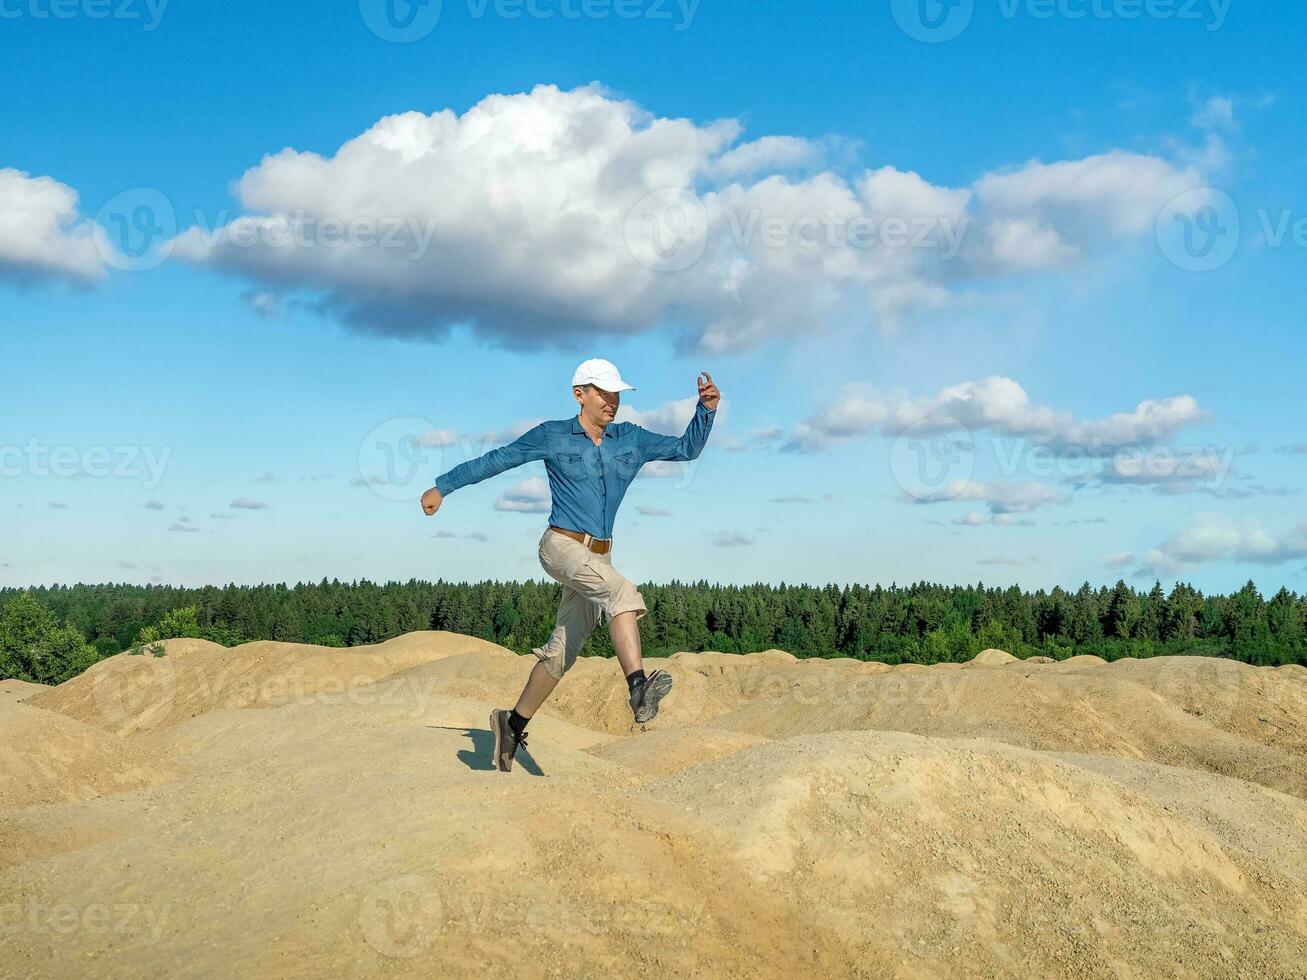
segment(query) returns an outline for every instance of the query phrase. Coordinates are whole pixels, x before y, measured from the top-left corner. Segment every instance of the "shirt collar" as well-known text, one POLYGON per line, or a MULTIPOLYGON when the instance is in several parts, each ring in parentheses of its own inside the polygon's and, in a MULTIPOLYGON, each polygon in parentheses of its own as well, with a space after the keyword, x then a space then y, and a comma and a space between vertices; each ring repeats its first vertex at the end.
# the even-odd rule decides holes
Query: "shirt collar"
MULTIPOLYGON (((585 434, 588 439, 589 435, 581 424, 580 415, 572 417, 572 432, 575 434, 585 434)), ((614 435, 611 422, 604 430, 604 438, 614 435)))

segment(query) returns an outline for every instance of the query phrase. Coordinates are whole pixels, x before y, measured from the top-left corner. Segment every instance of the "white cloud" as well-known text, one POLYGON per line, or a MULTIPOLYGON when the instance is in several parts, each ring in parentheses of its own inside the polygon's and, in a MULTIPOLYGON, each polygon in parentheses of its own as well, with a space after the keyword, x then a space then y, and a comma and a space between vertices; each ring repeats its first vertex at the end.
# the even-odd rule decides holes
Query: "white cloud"
POLYGON ((77 191, 49 177, 33 177, 28 173, 10 168, 0 168, 0 281, 8 280, 23 285, 45 280, 61 280, 85 284, 104 278, 104 241, 102 230, 79 214, 77 191))
POLYGON ((739 146, 721 155, 712 164, 713 173, 722 177, 734 177, 756 173, 763 170, 776 170, 807 166, 818 162, 820 155, 818 147, 806 139, 786 136, 768 136, 739 146))
POLYGON ((1000 436, 1023 437, 1038 445, 1059 448, 1077 447, 1105 451, 1128 446, 1149 445, 1172 436, 1179 429, 1208 419, 1193 397, 1186 395, 1142 401, 1130 411, 1115 413, 1100 419, 1079 419, 1067 411, 1034 405, 1020 384, 1008 377, 992 376, 947 387, 935 395, 921 398, 883 394, 865 383, 851 383, 840 388, 830 404, 797 426, 781 451, 806 453, 820 451, 851 438, 878 435, 892 436, 908 431, 922 435, 938 432, 990 432, 1000 436))
POLYGON ((503 511, 533 513, 548 513, 551 506, 551 497, 548 481, 538 476, 532 476, 517 483, 501 494, 494 504, 496 510, 503 511))
POLYGON ((1277 534, 1267 530, 1256 517, 1237 519, 1214 513, 1197 514, 1190 526, 1174 534, 1159 546, 1149 551, 1140 569, 1155 574, 1179 572, 1196 565, 1222 560, 1229 560, 1271 565, 1307 558, 1307 522, 1300 522, 1277 534))
POLYGON ((1086 255, 1091 249, 1115 239, 1131 238, 1150 233, 1161 210, 1179 194, 1203 185, 1202 175, 1195 167, 1181 169, 1160 158, 1116 150, 1079 160, 1046 164, 1035 160, 1018 169, 986 175, 974 184, 977 206, 991 232, 974 258, 979 265, 987 260, 1000 269, 1052 267, 1086 255))
MULTIPOLYGON (((626 404, 620 405, 614 420, 620 422, 630 422, 657 433, 679 436, 683 435, 695 413, 699 397, 695 395, 690 397, 667 402, 656 408, 643 411, 632 408, 626 404)), ((722 399, 718 407, 718 412, 714 420, 714 435, 718 430, 726 413, 726 400, 722 399)))
POLYGON ((252 510, 260 510, 265 509, 269 506, 264 502, 247 497, 239 497, 231 501, 228 506, 233 509, 252 510))
POLYGON ((710 352, 744 349, 774 336, 811 332, 840 310, 865 308, 867 319, 889 329, 914 310, 941 308, 959 282, 1065 267, 1115 242, 1146 236, 1160 210, 1182 191, 1204 183, 1198 168, 1118 150, 1080 160, 1031 163, 982 176, 971 187, 947 188, 888 165, 851 178, 829 171, 794 177, 793 168, 820 163, 821 152, 806 140, 778 134, 737 145, 743 126, 734 119, 699 125, 689 119, 659 118, 593 84, 567 91, 541 84, 527 93, 489 96, 466 111, 387 116, 328 156, 286 149, 265 158, 237 184, 245 215, 213 234, 194 227, 177 238, 176 255, 248 278, 279 298, 291 292, 362 331, 437 339, 461 323, 505 347, 520 349, 641 333, 676 318, 679 343, 710 352), (661 244, 679 260, 678 241, 702 246, 702 254, 668 272, 661 244), (314 232, 298 243, 268 237, 299 229, 314 232), (366 243, 341 231, 371 227, 366 243), (317 239, 334 222, 334 244, 317 239))
MULTIPOLYGON (((905 495, 904 499, 919 504, 932 504, 956 501, 981 502, 987 504, 994 515, 1023 513, 1066 501, 1066 496, 1058 491, 1036 481, 1021 482, 950 480, 936 492, 905 495)), ((965 518, 954 523, 971 524, 984 523, 983 515, 974 512, 965 518)))

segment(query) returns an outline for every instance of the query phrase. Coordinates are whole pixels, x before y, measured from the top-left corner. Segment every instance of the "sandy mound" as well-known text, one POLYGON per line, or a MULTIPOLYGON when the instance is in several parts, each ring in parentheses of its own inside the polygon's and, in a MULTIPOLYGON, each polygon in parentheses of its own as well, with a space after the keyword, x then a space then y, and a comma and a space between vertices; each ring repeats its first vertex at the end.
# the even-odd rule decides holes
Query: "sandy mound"
POLYGON ((412 634, 377 645, 344 649, 259 641, 228 649, 202 640, 186 639, 165 641, 166 655, 124 653, 100 662, 72 681, 33 697, 30 702, 119 734, 163 730, 199 714, 220 709, 283 703, 367 687, 376 680, 422 663, 475 651, 510 656, 510 652, 481 640, 443 631, 412 634))
MULTIPOLYGON (((1292 919, 1307 878, 1307 841, 1289 847, 1295 867, 1284 868, 1216 840, 1197 818, 1192 823, 1130 787, 1060 760, 982 740, 935 740, 894 733, 867 732, 850 735, 807 736, 761 746, 656 783, 650 789, 723 830, 723 842, 764 888, 784 888, 838 929, 855 951, 876 936, 872 956, 886 936, 914 954, 914 965, 926 974, 955 975, 963 955, 966 975, 1111 976, 1125 964, 1145 975, 1206 975, 1226 958, 1226 930, 1253 935, 1265 918, 1292 919), (1157 932, 1183 934, 1189 922, 1197 926, 1195 940, 1178 949, 1160 940, 1157 932), (1031 928, 1057 909, 1056 929, 1031 928)), ((1240 967, 1259 976, 1288 976, 1305 936, 1282 924, 1240 967)), ((1286 798, 1265 807, 1248 800, 1259 824, 1288 831, 1304 809, 1286 798)))
POLYGON ((1104 659, 1095 655, 1082 654, 1068 658, 1058 662, 1060 666, 1081 667, 1104 665, 1108 662, 1104 659))
POLYGON ((0 699, 0 810, 34 804, 91 799, 95 797, 144 787, 176 776, 180 770, 165 757, 64 716, 5 699, 0 699))
POLYGON ((1 702, 0 895, 15 896, 0 976, 173 976, 181 962, 192 976, 472 977, 500 971, 519 977, 991 977, 1252 976, 1300 979, 1307 929, 1307 686, 1296 672, 1193 658, 1027 665, 989 654, 994 670, 798 660, 778 650, 763 655, 681 654, 646 664, 673 674, 674 692, 647 731, 633 726, 618 664, 583 657, 536 720, 512 774, 491 771, 488 711, 512 700, 534 661, 455 634, 428 632, 349 652, 266 642, 223 651, 190 644, 159 657, 113 657, 102 681, 88 676, 31 696, 46 707, 1 702), (102 928, 91 907, 122 910, 113 929, 102 928))
POLYGON ((0 701, 22 701, 29 697, 49 689, 48 686, 14 679, 0 680, 0 701))
POLYGON ((966 664, 959 666, 978 667, 1001 667, 1019 660, 1013 655, 1002 650, 993 648, 988 648, 980 653, 966 664))

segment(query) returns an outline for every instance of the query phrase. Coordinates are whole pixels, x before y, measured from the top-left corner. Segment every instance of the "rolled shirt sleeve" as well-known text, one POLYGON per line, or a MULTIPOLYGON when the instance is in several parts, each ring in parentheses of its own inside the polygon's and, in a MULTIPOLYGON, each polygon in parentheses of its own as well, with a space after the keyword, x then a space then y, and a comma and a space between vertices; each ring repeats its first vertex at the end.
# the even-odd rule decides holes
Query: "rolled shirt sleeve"
POLYGON ((685 461, 697 458, 703 450, 711 430, 716 410, 709 410, 700 400, 696 405, 695 413, 684 434, 679 438, 652 432, 637 426, 640 436, 641 455, 644 461, 664 460, 671 461, 685 461))
POLYGON ((483 481, 522 464, 544 459, 548 450, 548 437, 545 427, 542 422, 526 432, 510 444, 490 451, 475 459, 459 464, 436 478, 435 485, 443 497, 463 487, 483 481))

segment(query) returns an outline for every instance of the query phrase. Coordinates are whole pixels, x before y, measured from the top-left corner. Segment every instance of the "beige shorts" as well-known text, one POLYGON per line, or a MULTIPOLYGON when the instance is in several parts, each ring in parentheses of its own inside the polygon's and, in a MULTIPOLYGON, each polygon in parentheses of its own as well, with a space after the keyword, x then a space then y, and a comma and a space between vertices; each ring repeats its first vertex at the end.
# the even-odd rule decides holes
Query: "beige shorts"
POLYGON ((647 609, 642 595, 634 585, 612 566, 611 552, 601 555, 595 553, 576 540, 547 528, 540 539, 538 557, 545 572, 563 585, 555 627, 549 641, 532 651, 545 665, 551 676, 561 679, 572 666, 583 645, 605 615, 610 623, 614 617, 624 612, 635 611, 637 620, 646 615, 647 609))

